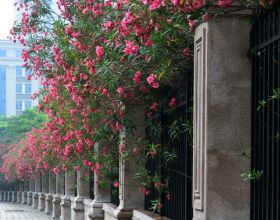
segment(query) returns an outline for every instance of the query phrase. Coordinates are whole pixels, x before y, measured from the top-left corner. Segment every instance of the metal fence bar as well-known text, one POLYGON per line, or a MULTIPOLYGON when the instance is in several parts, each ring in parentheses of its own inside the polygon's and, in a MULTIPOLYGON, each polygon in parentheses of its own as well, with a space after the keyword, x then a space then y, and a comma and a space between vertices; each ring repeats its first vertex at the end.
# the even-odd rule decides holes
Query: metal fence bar
POLYGON ((274 89, 280 88, 280 28, 279 15, 280 9, 269 12, 261 12, 259 18, 253 26, 252 31, 251 42, 254 53, 252 60, 252 150, 251 154, 252 160, 251 165, 253 170, 262 172, 260 178, 251 181, 251 220, 272 220, 280 219, 280 162, 279 164, 280 153, 279 144, 280 140, 276 140, 280 131, 280 100, 275 99, 267 100, 272 97, 274 89), (266 100, 266 104, 263 109, 257 110, 262 100, 266 100))

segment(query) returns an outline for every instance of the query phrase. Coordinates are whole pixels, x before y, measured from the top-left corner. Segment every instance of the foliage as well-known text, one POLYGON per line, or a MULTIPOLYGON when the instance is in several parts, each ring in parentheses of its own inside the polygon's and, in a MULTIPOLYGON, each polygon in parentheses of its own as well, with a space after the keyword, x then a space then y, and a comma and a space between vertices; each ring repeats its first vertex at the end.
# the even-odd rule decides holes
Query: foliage
POLYGON ((18 116, 5 117, 3 116, 0 117, 0 143, 2 144, 6 144, 11 143, 20 139, 24 137, 25 133, 32 130, 32 128, 37 128, 41 126, 46 119, 45 115, 41 113, 38 113, 36 108, 32 108, 34 109, 30 109, 23 112, 18 116))

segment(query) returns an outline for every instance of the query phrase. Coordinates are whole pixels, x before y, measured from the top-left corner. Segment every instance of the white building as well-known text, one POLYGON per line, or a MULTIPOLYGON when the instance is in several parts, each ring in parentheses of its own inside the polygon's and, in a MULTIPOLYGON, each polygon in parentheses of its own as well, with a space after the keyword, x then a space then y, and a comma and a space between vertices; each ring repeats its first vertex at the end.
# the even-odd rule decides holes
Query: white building
POLYGON ((31 97, 33 93, 39 91, 39 81, 34 79, 30 80, 27 80, 28 71, 22 67, 23 61, 21 57, 22 45, 6 40, 0 40, 0 115, 12 116, 20 114, 23 111, 27 109, 37 105, 37 100, 32 100, 31 97))

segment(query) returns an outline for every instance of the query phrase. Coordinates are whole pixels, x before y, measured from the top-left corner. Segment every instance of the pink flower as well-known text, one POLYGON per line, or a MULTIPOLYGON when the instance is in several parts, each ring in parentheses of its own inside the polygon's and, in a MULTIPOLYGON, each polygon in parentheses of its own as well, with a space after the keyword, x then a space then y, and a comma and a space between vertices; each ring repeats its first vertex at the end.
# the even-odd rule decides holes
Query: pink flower
POLYGON ((171 0, 174 6, 177 6, 179 4, 179 0, 171 0))
POLYGON ((176 106, 177 102, 176 104, 176 98, 172 97, 174 98, 171 98, 168 105, 170 106, 168 107, 172 107, 176 106))
POLYGON ((77 173, 80 169, 80 167, 78 166, 74 166, 74 169, 77 173))
POLYGON ((96 49, 96 54, 98 58, 102 58, 104 56, 104 52, 102 47, 101 46, 97 46, 96 49))
POLYGON ((150 109, 154 111, 158 111, 158 105, 155 101, 150 107, 150 109))
POLYGON ((188 21, 189 25, 189 30, 192 31, 194 30, 197 24, 196 20, 190 20, 188 21))
POLYGON ((113 184, 113 185, 115 188, 119 187, 119 184, 116 180, 113 184))
POLYGON ((193 1, 192 5, 194 9, 198 9, 202 7, 202 1, 200 0, 197 0, 193 1))
POLYGON ((59 173, 59 168, 58 167, 54 167, 53 170, 54 173, 57 174, 59 173))
POLYGON ((159 89, 159 83, 155 82, 154 81, 151 85, 152 87, 157 89, 158 87, 159 89))
POLYGON ((190 49, 188 48, 184 48, 183 51, 183 55, 185 56, 189 56, 190 54, 190 49))
POLYGON ((159 86, 158 82, 155 81, 156 75, 155 74, 151 74, 151 75, 147 77, 147 81, 150 85, 151 86, 154 88, 159 88, 159 86))
POLYGON ((150 119, 152 118, 153 113, 151 112, 147 112, 149 113, 146 113, 147 118, 150 119))
POLYGON ((151 74, 151 75, 147 77, 147 82, 150 84, 152 84, 155 80, 154 74, 151 74))
POLYGON ((143 86, 140 87, 140 91, 143 93, 148 93, 149 91, 149 89, 147 87, 143 85, 143 86))
POLYGON ((208 21, 209 19, 209 15, 210 14, 206 13, 202 15, 202 19, 205 21, 208 21))
POLYGON ((134 75, 133 79, 134 83, 139 84, 141 83, 140 79, 142 74, 141 71, 137 71, 134 75))
POLYGON ((119 94, 123 94, 124 90, 122 87, 119 87, 117 90, 117 91, 119 94))
POLYGON ((220 0, 218 3, 219 7, 223 8, 230 7, 232 4, 232 0, 220 0))
POLYGON ((152 0, 151 4, 150 4, 149 8, 151 11, 159 8, 161 4, 161 0, 152 0))
POLYGON ((133 55, 137 54, 138 50, 139 50, 139 46, 134 44, 134 42, 130 41, 124 41, 126 42, 126 46, 124 50, 124 53, 129 55, 133 55))
POLYGON ((121 154, 124 153, 126 145, 125 147, 125 144, 120 144, 119 149, 119 151, 121 154))

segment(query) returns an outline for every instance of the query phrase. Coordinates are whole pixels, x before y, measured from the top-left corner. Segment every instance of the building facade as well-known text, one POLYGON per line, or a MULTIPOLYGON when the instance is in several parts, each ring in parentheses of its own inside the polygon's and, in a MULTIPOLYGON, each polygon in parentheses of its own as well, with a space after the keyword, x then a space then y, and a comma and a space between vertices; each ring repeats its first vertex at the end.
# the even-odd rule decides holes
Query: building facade
POLYGON ((21 45, 7 40, 0 40, 0 115, 4 115, 8 116, 19 115, 23 111, 37 105, 37 100, 32 100, 31 97, 34 92, 38 91, 40 82, 34 79, 28 80, 27 77, 30 74, 29 71, 22 67, 23 61, 21 57, 22 48, 21 45))

